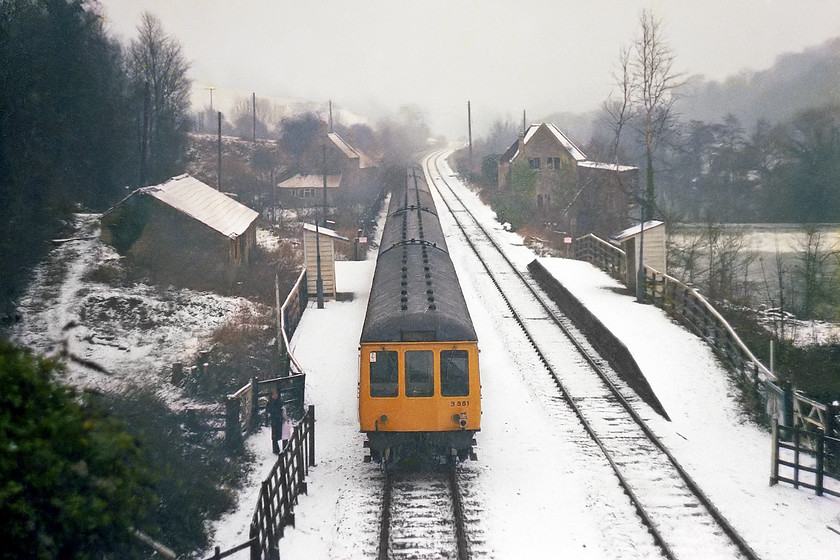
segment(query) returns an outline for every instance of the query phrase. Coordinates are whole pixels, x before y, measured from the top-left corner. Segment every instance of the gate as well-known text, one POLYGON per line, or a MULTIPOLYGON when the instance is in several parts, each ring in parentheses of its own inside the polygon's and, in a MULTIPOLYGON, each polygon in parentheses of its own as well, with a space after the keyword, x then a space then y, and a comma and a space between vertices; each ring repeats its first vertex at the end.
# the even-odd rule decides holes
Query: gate
POLYGON ((837 474, 840 463, 840 438, 828 436, 821 430, 807 430, 796 427, 779 427, 778 418, 774 418, 772 429, 773 448, 772 469, 770 484, 774 485, 781 482, 792 484, 795 488, 802 487, 813 490, 819 496, 826 494, 840 498, 840 481, 830 477, 829 473, 837 474))

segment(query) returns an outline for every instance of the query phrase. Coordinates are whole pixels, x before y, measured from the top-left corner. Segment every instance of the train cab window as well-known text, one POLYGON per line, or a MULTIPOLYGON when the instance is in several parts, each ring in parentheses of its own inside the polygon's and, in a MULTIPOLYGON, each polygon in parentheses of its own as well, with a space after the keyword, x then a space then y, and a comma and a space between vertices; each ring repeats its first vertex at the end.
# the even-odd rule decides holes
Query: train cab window
POLYGON ((468 352, 465 350, 443 350, 440 354, 441 395, 446 397, 463 396, 469 396, 469 367, 468 352))
POLYGON ((398 353, 395 351, 379 351, 370 353, 369 363, 370 377, 370 393, 371 397, 396 397, 398 393, 398 353))
POLYGON ((434 355, 433 351, 424 351, 406 351, 405 356, 406 388, 406 395, 409 397, 429 397, 433 395, 434 391, 434 384, 433 380, 434 372, 434 355))

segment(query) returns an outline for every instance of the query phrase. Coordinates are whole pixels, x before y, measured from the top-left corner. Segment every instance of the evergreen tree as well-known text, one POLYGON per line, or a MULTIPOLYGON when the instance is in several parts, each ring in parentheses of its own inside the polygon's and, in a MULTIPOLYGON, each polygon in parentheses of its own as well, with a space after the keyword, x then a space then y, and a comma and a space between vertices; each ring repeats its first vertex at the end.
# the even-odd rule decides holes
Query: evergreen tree
POLYGON ((101 558, 106 555, 130 556, 135 544, 131 536, 132 528, 141 526, 142 518, 155 500, 147 489, 150 477, 142 466, 140 448, 121 424, 82 396, 66 390, 55 378, 58 367, 56 363, 15 348, 8 341, 0 340, 0 438, 0 539, 3 544, 2 558, 101 558))

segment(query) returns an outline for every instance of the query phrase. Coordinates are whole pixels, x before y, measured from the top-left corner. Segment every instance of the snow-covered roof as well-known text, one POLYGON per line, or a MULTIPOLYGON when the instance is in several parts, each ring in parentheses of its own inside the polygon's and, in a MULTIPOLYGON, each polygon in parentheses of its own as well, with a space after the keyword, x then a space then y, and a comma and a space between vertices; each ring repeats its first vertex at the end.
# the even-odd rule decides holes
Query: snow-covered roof
POLYGON ((584 161, 578 163, 579 167, 605 170, 609 170, 622 172, 635 170, 639 169, 637 167, 606 163, 590 161, 584 161))
POLYGON ((520 142, 526 144, 532 139, 536 132, 543 127, 550 132, 563 147, 578 163, 586 161, 586 155, 561 131, 553 124, 549 123, 531 124, 526 131, 523 138, 521 135, 508 149, 501 157, 500 160, 509 162, 514 160, 519 154, 521 150, 520 142))
POLYGON ((339 150, 349 159, 359 159, 359 168, 363 169, 376 166, 375 162, 361 151, 353 147, 344 140, 341 136, 334 132, 328 133, 328 137, 339 150))
POLYGON ((525 143, 527 144, 531 136, 533 136, 540 127, 546 127, 554 136, 572 156, 576 161, 581 162, 587 159, 586 155, 561 131, 554 124, 548 123, 538 124, 531 125, 525 135, 525 143))
POLYGON ((136 192, 148 195, 191 217, 224 235, 231 237, 237 237, 244 233, 260 214, 186 173, 173 178, 159 185, 140 188, 136 192))
MULTIPOLYGON (((317 227, 317 234, 322 235, 345 241, 349 241, 348 237, 339 233, 332 229, 321 226, 317 227)), ((303 226, 304 230, 314 232, 316 232, 316 227, 314 224, 304 223, 303 226)))
MULTIPOLYGON (((640 233, 641 229, 639 223, 611 236, 611 239, 618 241, 622 241, 640 233)), ((654 228, 664 225, 664 222, 656 220, 645 221, 644 227, 644 231, 648 231, 654 228)))
MULTIPOLYGON (((277 187, 284 189, 309 188, 318 188, 322 189, 324 185, 323 175, 311 174, 312 175, 296 174, 296 175, 278 184, 277 187)), ((337 189, 340 185, 342 177, 341 175, 327 175, 327 189, 337 189)))

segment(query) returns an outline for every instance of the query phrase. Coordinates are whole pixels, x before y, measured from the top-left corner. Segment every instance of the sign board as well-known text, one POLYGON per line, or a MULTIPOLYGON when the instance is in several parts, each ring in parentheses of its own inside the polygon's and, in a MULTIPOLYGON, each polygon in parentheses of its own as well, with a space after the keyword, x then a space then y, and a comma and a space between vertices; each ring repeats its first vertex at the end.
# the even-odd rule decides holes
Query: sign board
POLYGON ((368 243, 368 238, 366 237, 358 237, 357 240, 358 243, 368 243))
POLYGON ((563 242, 565 244, 571 244, 573 243, 573 239, 574 238, 566 236, 568 237, 564 237, 563 242))

